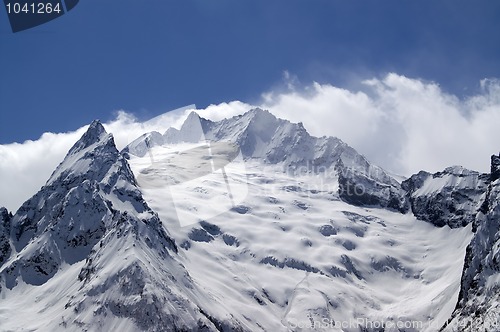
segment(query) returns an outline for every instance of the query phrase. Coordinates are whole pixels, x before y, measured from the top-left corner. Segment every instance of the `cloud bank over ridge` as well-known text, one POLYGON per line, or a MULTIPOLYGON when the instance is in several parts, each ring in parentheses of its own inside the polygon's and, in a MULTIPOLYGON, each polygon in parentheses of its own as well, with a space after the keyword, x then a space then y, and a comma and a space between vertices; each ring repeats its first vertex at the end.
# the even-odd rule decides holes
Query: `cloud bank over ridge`
MULTIPOLYGON (((271 91, 262 95, 262 100, 254 105, 236 101, 212 105, 196 111, 203 117, 216 120, 240 114, 254 107, 267 109, 277 116, 295 122, 302 122, 308 131, 315 136, 336 136, 352 146, 370 160, 392 172, 408 176, 420 170, 437 171, 452 165, 458 165, 484 172, 489 171, 489 156, 500 151, 500 81, 493 79, 482 80, 480 91, 474 95, 462 98, 444 92, 437 83, 421 81, 392 73, 382 77, 363 81, 359 90, 342 88, 327 84, 316 83, 298 88, 296 79, 287 80, 284 91, 271 91)), ((85 130, 85 126, 69 133, 46 133, 35 141, 0 145, 0 205, 14 211, 42 186, 69 149, 85 130)), ((170 126, 179 127, 184 119, 194 106, 166 113, 145 122, 140 122, 131 114, 124 111, 117 112, 116 119, 105 124, 106 130, 113 133, 119 150, 143 133, 154 130, 163 132, 170 126)))

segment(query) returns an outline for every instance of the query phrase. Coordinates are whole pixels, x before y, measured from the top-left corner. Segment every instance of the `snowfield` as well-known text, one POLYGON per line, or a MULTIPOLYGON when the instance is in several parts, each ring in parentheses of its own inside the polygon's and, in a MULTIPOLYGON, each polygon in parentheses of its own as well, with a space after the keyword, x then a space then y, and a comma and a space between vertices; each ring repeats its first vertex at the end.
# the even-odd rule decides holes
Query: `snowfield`
MULTIPOLYGON (((224 180, 215 181, 212 175, 191 180, 187 186, 174 185, 161 188, 141 188, 146 202, 158 213, 166 228, 180 245, 182 261, 196 283, 229 308, 236 308, 240 319, 253 322, 252 329, 275 330, 325 329, 329 328, 346 331, 359 331, 359 324, 369 325, 384 322, 390 327, 391 322, 414 326, 416 331, 436 331, 451 314, 457 301, 465 249, 472 235, 470 226, 461 229, 437 228, 412 216, 377 208, 360 208, 346 204, 339 199, 337 178, 330 173, 294 176, 282 171, 283 167, 249 160, 232 162, 225 168, 230 183, 239 184, 246 183, 248 188, 244 199, 237 205, 218 214, 211 202, 220 194, 229 200, 224 180), (210 209, 214 216, 208 219, 199 218, 197 224, 183 226, 176 217, 201 208, 210 209), (191 197, 190 205, 175 204, 170 195, 191 197), (357 326, 345 328, 348 323, 357 326)), ((140 158, 133 156, 129 162, 137 178, 144 176, 142 170, 152 165, 150 155, 140 158)), ((177 149, 187 150, 195 146, 183 144, 152 149, 155 158, 166 158, 177 149)))

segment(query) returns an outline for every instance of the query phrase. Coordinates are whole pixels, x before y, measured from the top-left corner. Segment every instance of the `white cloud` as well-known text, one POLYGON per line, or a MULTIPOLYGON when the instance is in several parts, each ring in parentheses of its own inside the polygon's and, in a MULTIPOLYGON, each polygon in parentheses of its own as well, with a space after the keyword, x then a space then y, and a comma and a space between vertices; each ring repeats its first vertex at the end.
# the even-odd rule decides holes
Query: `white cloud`
POLYGON ((500 80, 485 80, 481 82, 482 89, 479 94, 463 99, 443 92, 437 84, 409 78, 391 73, 382 79, 372 79, 363 82, 365 87, 364 91, 351 91, 326 84, 314 84, 300 93, 293 91, 277 94, 270 93, 264 96, 264 108, 270 109, 275 115, 295 121, 302 121, 307 129, 314 135, 329 135, 339 137, 377 164, 391 171, 408 176, 423 169, 434 172, 452 165, 460 165, 483 172, 489 172, 489 156, 500 151, 500 80))
POLYGON ((0 206, 4 206, 11 210, 15 210, 26 200, 43 186, 50 175, 61 161, 66 153, 84 132, 86 128, 81 128, 74 132, 57 134, 51 133, 45 133, 36 141, 26 141, 22 144, 16 143, 4 145, 0 145, 0 206))
MULTIPOLYGON (((55 134, 51 133, 45 133, 36 141, 26 141, 22 144, 18 143, 0 145, 0 200, 0 206, 6 206, 9 210, 14 211, 41 188, 64 157, 73 144, 83 135, 88 126, 87 125, 72 132, 55 134)), ((123 111, 118 111, 116 119, 104 125, 107 131, 113 133, 116 145, 120 150, 143 133, 155 130, 162 131, 167 127, 178 124, 183 118, 186 111, 182 108, 175 112, 163 115, 142 123, 138 121, 134 116, 123 111)), ((194 106, 187 108, 192 110, 194 106)))
POLYGON ((227 103, 223 103, 215 105, 211 105, 206 108, 201 110, 196 111, 203 117, 209 119, 213 121, 219 121, 225 118, 227 118, 242 114, 251 109, 258 106, 254 106, 238 101, 234 101, 227 103))
MULTIPOLYGON (((277 116, 296 122, 303 122, 310 133, 316 136, 329 135, 339 137, 380 166, 399 174, 409 175, 423 169, 434 172, 451 165, 461 165, 484 172, 489 172, 489 156, 500 151, 500 80, 481 80, 481 91, 476 95, 463 99, 443 92, 437 84, 394 74, 390 74, 381 79, 365 80, 363 91, 353 91, 326 84, 315 83, 300 90, 296 87, 299 81, 294 79, 293 89, 289 86, 291 74, 285 73, 285 90, 264 93, 260 105, 255 105, 269 110, 277 116)), ((0 146, 0 204, 12 210, 16 209, 42 186, 69 149, 85 131, 86 126, 73 132, 60 134, 46 133, 38 140, 0 146)), ((192 105, 141 123, 134 116, 123 111, 118 112, 115 120, 105 124, 106 130, 113 133, 119 150, 143 133, 154 130, 162 132, 171 125, 178 128, 195 105, 192 105)), ((238 101, 209 106, 198 111, 202 117, 216 120, 241 114, 255 106, 238 101)))

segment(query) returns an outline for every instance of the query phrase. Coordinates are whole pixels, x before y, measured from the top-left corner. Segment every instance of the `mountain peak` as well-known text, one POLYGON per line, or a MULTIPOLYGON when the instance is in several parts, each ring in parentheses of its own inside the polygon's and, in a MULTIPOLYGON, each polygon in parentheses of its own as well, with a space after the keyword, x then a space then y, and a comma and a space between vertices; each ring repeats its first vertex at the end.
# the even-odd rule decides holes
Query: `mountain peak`
POLYGON ((0 207, 0 221, 5 220, 7 220, 8 219, 10 214, 8 210, 4 207, 0 207))
POLYGON ((186 121, 196 119, 200 119, 200 117, 198 113, 194 111, 191 111, 186 119, 186 121))
POLYGON ((73 154, 77 152, 87 148, 103 139, 104 135, 108 135, 105 129, 99 120, 94 120, 89 126, 87 130, 84 134, 75 144, 68 153, 68 155, 73 154))
POLYGON ((180 132, 184 134, 180 136, 181 140, 187 142, 196 143, 200 141, 205 139, 205 135, 206 127, 207 120, 202 118, 194 111, 192 111, 182 125, 180 132))
POLYGON ((93 143, 97 142, 102 135, 107 134, 106 130, 105 129, 99 120, 93 120, 91 124, 89 126, 86 133, 82 136, 82 140, 86 140, 93 143))
POLYGON ((201 117, 200 116, 197 112, 193 111, 191 111, 186 119, 182 125, 181 128, 183 127, 191 129, 196 126, 196 129, 201 129, 198 127, 201 127, 203 122, 208 120, 201 117))
MULTIPOLYGON (((114 142, 112 134, 107 133, 102 124, 98 120, 94 120, 89 126, 87 130, 77 142, 73 146, 48 180, 47 185, 53 184, 55 180, 70 181, 76 177, 87 177, 94 180, 101 181, 108 171, 112 164, 116 163, 119 157, 119 153, 114 142)), ((129 175, 130 181, 134 183, 133 176, 129 175)))
POLYGON ((263 120, 274 121, 278 120, 278 118, 270 112, 268 110, 264 110, 260 108, 255 108, 248 111, 241 116, 244 117, 248 117, 252 119, 253 121, 258 120, 263 120))
MULTIPOLYGON (((349 178, 359 180, 363 177, 365 187, 371 187, 370 194, 365 196, 362 200, 356 200, 346 191, 342 192, 341 197, 350 203, 357 204, 374 205, 376 201, 382 206, 388 206, 403 212, 407 210, 406 202, 399 183, 380 168, 371 165, 365 158, 339 139, 331 137, 316 138, 310 135, 301 123, 293 123, 287 120, 278 118, 269 111, 258 108, 254 108, 241 115, 214 122, 201 118, 196 112, 191 112, 180 129, 170 129, 164 134, 163 139, 156 139, 149 146, 168 144, 175 144, 183 142, 197 143, 201 140, 229 142, 238 146, 244 159, 256 159, 268 164, 281 164, 285 171, 294 172, 298 171, 317 172, 334 167, 341 158, 342 162, 342 171, 338 166, 335 170, 349 176, 342 177, 347 187, 351 185, 349 178), (384 191, 378 188, 380 183, 384 183, 384 191)), ((140 137, 124 150, 142 158, 148 151, 144 148, 148 145, 144 137, 140 137)))
MULTIPOLYGON (((14 246, 19 254, 17 260, 24 263, 12 262, 15 271, 12 273, 21 273, 27 283, 40 284, 51 278, 57 271, 63 262, 71 264, 82 259, 91 252, 94 245, 101 240, 107 230, 113 229, 119 215, 132 217, 134 224, 146 217, 154 232, 159 232, 159 221, 146 204, 136 186, 135 178, 126 160, 119 153, 114 143, 112 135, 107 133, 99 121, 94 121, 82 137, 74 145, 41 190, 23 204, 12 218, 12 232, 14 246), (38 265, 26 264, 33 259, 35 254, 45 259, 39 264, 46 265, 42 272, 36 270, 38 265)), ((5 212, 0 209, 0 218, 5 212)))
MULTIPOLYGON (((257 107, 248 111, 247 113, 252 114, 259 115, 264 114, 268 114, 273 115, 267 110, 265 110, 261 108, 257 107)), ((273 116, 274 118, 274 115, 273 116)))

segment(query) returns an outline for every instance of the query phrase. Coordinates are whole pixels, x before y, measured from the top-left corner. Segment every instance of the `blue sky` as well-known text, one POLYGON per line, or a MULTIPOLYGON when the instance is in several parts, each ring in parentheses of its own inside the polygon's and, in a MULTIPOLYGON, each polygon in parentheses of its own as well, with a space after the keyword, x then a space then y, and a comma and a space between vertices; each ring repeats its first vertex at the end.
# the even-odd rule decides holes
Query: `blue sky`
POLYGON ((314 81, 352 88, 361 79, 380 77, 390 72, 439 83, 443 90, 464 97, 479 89, 479 79, 500 76, 500 1, 433 1, 261 0, 146 0, 83 0, 69 13, 42 26, 14 34, 10 31, 5 10, 0 13, 0 144, 37 138, 45 131, 59 132, 73 130, 97 118, 106 121, 114 118, 116 109, 124 109, 143 119, 155 116, 168 110, 193 103, 200 107, 225 101, 237 100, 252 103, 260 99, 263 92, 279 88, 285 70, 297 76, 304 85, 314 81))

